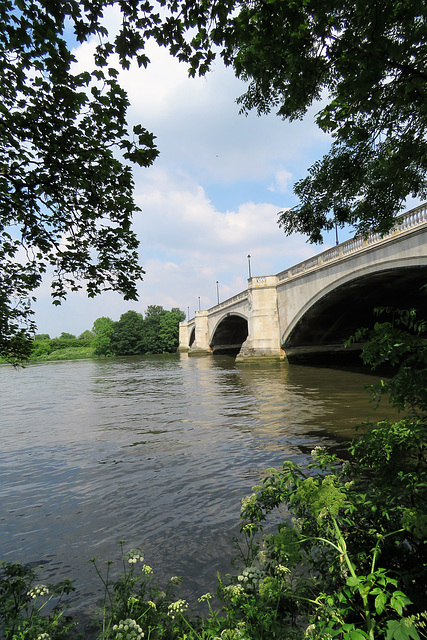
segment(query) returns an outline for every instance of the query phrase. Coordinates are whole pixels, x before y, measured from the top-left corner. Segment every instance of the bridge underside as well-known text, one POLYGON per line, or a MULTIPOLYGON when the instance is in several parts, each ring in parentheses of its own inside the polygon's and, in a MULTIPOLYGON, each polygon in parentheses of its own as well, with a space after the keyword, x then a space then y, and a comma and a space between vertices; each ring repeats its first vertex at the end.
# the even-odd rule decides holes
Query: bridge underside
POLYGON ((215 331, 211 341, 210 346, 214 355, 218 355, 222 354, 229 355, 236 355, 238 354, 243 343, 246 339, 248 335, 248 324, 246 319, 240 316, 234 315, 230 315, 223 319, 218 326, 215 331))
MULTIPOLYGON (((300 363, 327 364, 354 361, 359 363, 360 346, 354 345, 352 351, 344 348, 345 341, 360 327, 372 327, 378 319, 373 310, 377 307, 417 308, 419 318, 427 318, 427 293, 421 289, 427 282, 427 266, 420 266, 379 272, 366 276, 337 288, 313 305, 299 321, 283 345, 287 357, 290 362, 300 363)), ((381 316, 386 320, 386 316, 381 316)))

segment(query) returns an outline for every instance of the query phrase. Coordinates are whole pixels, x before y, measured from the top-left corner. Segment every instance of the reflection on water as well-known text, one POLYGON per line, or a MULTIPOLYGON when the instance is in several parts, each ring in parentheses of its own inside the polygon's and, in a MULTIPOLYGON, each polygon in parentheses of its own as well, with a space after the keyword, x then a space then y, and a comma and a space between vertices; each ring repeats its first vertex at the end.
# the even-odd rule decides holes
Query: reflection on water
POLYGON ((363 388, 373 380, 361 374, 284 364, 237 365, 228 357, 191 358, 175 355, 36 364, 20 370, 0 366, 1 417, 0 480, 2 544, 1 559, 45 563, 48 580, 70 577, 78 581, 77 603, 98 593, 98 583, 87 560, 95 555, 104 560, 118 556, 117 540, 126 539, 128 547, 143 546, 147 562, 155 568, 156 576, 163 581, 173 575, 184 575, 188 591, 197 595, 213 587, 216 571, 229 571, 233 537, 237 532, 241 498, 248 494, 266 467, 280 466, 285 458, 304 464, 311 449, 319 443, 330 447, 350 436, 355 425, 372 411, 363 388))

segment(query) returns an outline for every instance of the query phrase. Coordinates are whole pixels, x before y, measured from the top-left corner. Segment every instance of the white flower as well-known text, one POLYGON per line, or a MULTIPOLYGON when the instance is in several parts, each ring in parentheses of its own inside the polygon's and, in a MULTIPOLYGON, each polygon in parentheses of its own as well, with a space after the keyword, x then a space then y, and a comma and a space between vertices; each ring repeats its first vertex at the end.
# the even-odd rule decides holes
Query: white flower
POLYGON ((142 572, 147 575, 150 575, 153 571, 151 567, 147 565, 144 564, 142 568, 142 572))
POLYGON ((115 640, 121 640, 122 638, 128 640, 143 640, 144 636, 142 629, 135 620, 131 619, 127 619, 112 627, 115 634, 115 640))
POLYGON ((47 586, 43 585, 35 585, 31 590, 27 592, 27 595, 33 599, 35 599, 38 597, 43 596, 49 594, 49 590, 47 586))
POLYGON ((326 451, 325 447, 317 446, 311 451, 311 456, 314 460, 315 459, 319 456, 318 455, 326 451))
POLYGON ((208 601, 214 597, 215 596, 211 593, 206 593, 198 598, 198 600, 199 602, 208 601))
POLYGON ((245 592, 244 588, 240 585, 230 585, 225 587, 224 588, 224 593, 226 596, 233 597, 238 597, 244 593, 246 593, 245 592))
POLYGON ((128 563, 132 565, 132 564, 136 564, 139 559, 142 563, 144 559, 142 555, 138 549, 132 549, 124 556, 128 558, 128 563))
POLYGON ((188 605, 186 601, 182 599, 172 603, 168 606, 168 615, 170 615, 174 620, 175 615, 173 614, 177 613, 181 613, 182 614, 188 607, 188 605))
POLYGON ((283 576, 291 573, 290 569, 280 564, 279 563, 276 567, 276 573, 283 576))

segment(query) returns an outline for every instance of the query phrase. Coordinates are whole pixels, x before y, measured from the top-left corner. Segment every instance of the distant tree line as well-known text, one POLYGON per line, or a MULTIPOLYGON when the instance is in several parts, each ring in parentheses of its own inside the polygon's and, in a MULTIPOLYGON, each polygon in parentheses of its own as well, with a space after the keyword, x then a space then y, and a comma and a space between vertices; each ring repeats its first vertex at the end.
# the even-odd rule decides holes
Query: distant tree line
POLYGON ((55 351, 74 350, 83 348, 91 350, 91 354, 101 356, 152 354, 169 353, 175 352, 179 343, 179 322, 185 319, 185 313, 177 308, 173 308, 169 312, 159 305, 149 305, 144 315, 132 310, 123 313, 117 322, 108 317, 101 317, 96 319, 91 330, 87 330, 78 336, 64 332, 58 337, 51 339, 48 334, 39 334, 35 335, 32 357, 37 358, 46 356, 55 351))

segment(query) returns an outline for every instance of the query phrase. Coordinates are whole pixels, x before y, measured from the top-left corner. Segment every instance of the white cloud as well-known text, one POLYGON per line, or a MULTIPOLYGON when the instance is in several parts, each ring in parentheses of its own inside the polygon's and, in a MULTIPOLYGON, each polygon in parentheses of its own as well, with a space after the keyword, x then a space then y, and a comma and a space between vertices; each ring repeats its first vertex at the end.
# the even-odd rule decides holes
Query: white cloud
MULTIPOLYGON (((142 211, 135 217, 134 226, 141 243, 141 262, 146 272, 145 280, 139 285, 140 303, 123 302, 119 295, 109 292, 92 301, 86 299, 83 293, 70 295, 69 300, 59 308, 51 307, 46 284, 40 291, 40 300, 36 307, 40 331, 56 335, 63 331, 79 334, 103 314, 118 320, 120 314, 131 308, 142 311, 150 304, 159 304, 167 308, 177 306, 192 313, 198 306, 199 295, 202 309, 216 304, 216 281, 219 281, 221 300, 246 288, 248 271, 247 254, 251 255, 252 275, 263 275, 276 273, 312 255, 319 250, 308 245, 301 236, 286 237, 277 225, 277 211, 296 203, 290 192, 291 181, 304 174, 308 166, 328 148, 329 138, 320 132, 309 117, 303 122, 285 123, 273 114, 260 118, 251 113, 246 117, 239 115, 235 99, 244 91, 244 85, 219 63, 205 78, 188 79, 186 68, 156 46, 149 43, 147 52, 152 61, 146 71, 133 64, 130 70, 120 72, 120 80, 130 97, 129 119, 131 124, 140 123, 156 135, 160 156, 151 168, 135 170, 135 198, 142 211)), ((88 42, 75 51, 78 70, 89 67, 95 44, 88 42)), ((114 14, 109 14, 110 23, 114 24, 114 14)))
POLYGON ((287 169, 282 169, 276 173, 274 181, 268 189, 273 192, 288 193, 292 185, 293 177, 292 173, 286 170, 287 169))

